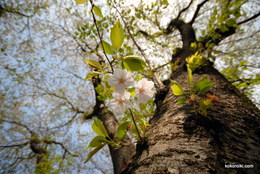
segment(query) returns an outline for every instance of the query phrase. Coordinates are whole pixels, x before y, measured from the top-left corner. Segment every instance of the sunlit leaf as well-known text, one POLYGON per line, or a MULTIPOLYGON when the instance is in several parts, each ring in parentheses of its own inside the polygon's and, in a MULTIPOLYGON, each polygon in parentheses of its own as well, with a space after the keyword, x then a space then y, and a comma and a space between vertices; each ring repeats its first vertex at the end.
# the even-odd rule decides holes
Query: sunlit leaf
POLYGON ((181 104, 186 103, 188 99, 186 98, 180 98, 177 102, 177 104, 181 104))
POLYGON ((102 19, 103 17, 102 13, 99 7, 98 6, 94 6, 93 9, 93 10, 97 16, 101 17, 102 19))
POLYGON ((127 88, 129 89, 127 91, 132 95, 130 96, 135 96, 136 92, 135 94, 135 87, 131 88, 127 88))
POLYGON ((94 71, 93 72, 89 72, 84 80, 89 80, 93 77, 101 74, 100 72, 94 71))
POLYGON ((208 78, 204 77, 202 78, 198 81, 195 83, 193 88, 198 91, 199 96, 201 94, 203 94, 209 90, 215 83, 215 82, 210 81, 208 78))
POLYGON ((119 49, 121 46, 124 40, 124 32, 119 20, 118 20, 111 30, 110 37, 112 45, 113 48, 115 49, 119 49))
POLYGON ((173 94, 179 96, 184 94, 184 92, 182 88, 179 84, 175 83, 177 84, 172 85, 171 88, 173 92, 173 94))
POLYGON ((75 0, 77 4, 85 4, 87 1, 88 0, 75 0))
POLYGON ((121 124, 120 125, 118 128, 116 137, 120 140, 122 140, 126 134, 128 130, 127 131, 128 126, 132 123, 130 122, 125 122, 121 124))
POLYGON ((192 75, 192 71, 188 64, 187 65, 188 79, 188 83, 189 87, 191 87, 193 78, 192 75))
POLYGON ((124 68, 130 71, 135 71, 142 70, 147 66, 145 62, 141 59, 139 57, 133 56, 127 56, 123 58, 122 62, 123 68, 124 68))
POLYGON ((104 126, 100 120, 99 119, 95 119, 94 122, 93 126, 92 124, 92 129, 99 135, 106 137, 109 137, 107 132, 104 126))
POLYGON ((106 138, 103 136, 96 136, 90 143, 88 147, 84 149, 87 149, 97 147, 103 145, 108 144, 106 138))
POLYGON ((112 49, 110 44, 103 40, 102 41, 102 45, 103 43, 105 53, 107 54, 111 54, 112 55, 116 53, 112 50, 112 49))
POLYGON ((102 145, 97 147, 89 153, 87 158, 85 162, 83 163, 86 163, 91 159, 93 155, 97 153, 100 149, 101 149, 106 145, 102 145))
POLYGON ((102 69, 102 65, 97 61, 89 59, 85 59, 84 61, 89 65, 94 68, 101 69, 102 69))

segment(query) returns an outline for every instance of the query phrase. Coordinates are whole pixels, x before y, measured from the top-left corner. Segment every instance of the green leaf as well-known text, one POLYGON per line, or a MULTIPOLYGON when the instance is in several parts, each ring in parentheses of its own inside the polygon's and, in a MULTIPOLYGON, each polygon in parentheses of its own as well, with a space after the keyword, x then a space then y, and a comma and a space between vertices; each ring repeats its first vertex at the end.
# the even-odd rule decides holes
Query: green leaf
POLYGON ((193 78, 192 75, 192 71, 189 65, 187 64, 188 80, 188 84, 191 89, 191 87, 193 78))
POLYGON ((84 61, 89 65, 94 68, 101 69, 102 69, 102 65, 97 61, 89 59, 85 59, 84 61))
POLYGON ((102 13, 99 7, 98 6, 94 6, 93 9, 93 10, 97 16, 101 17, 102 19, 103 17, 102 13))
POLYGON ((186 103, 188 99, 186 98, 180 98, 177 102, 177 104, 181 104, 186 103))
POLYGON ((100 149, 101 149, 106 145, 102 145, 97 147, 89 153, 87 158, 85 162, 83 163, 86 163, 91 159, 93 155, 97 153, 100 149))
POLYGON ((118 128, 116 137, 120 140, 122 140, 126 134, 128 130, 127 131, 127 127, 132 123, 128 121, 129 122, 125 122, 121 124, 118 128))
POLYGON ((123 58, 122 62, 123 68, 124 68, 130 71, 135 71, 142 70, 147 66, 145 62, 141 59, 139 57, 133 56, 127 56, 123 58))
POLYGON ((184 92, 182 88, 179 84, 175 83, 177 84, 172 85, 171 88, 173 92, 174 95, 179 96, 184 94, 184 92))
POLYGON ((229 18, 228 20, 227 18, 226 24, 231 27, 236 27, 237 26, 236 21, 234 18, 229 18))
POLYGON ((110 37, 112 45, 113 48, 115 49, 119 49, 121 46, 124 40, 124 32, 119 20, 118 20, 116 24, 115 24, 111 30, 110 37))
POLYGON ((75 0, 77 4, 83 4, 87 2, 87 0, 75 0))
POLYGON ((95 119, 94 122, 93 126, 92 124, 92 129, 99 135, 106 137, 109 137, 107 132, 104 126, 100 120, 99 119, 95 119))
POLYGON ((110 44, 107 42, 103 40, 102 41, 102 45, 103 43, 105 53, 108 54, 112 55, 116 53, 112 50, 112 49, 110 44))
POLYGON ((103 136, 96 136, 90 143, 88 147, 84 149, 87 149, 97 147, 99 146, 108 144, 108 143, 105 137, 103 136))
POLYGON ((94 71, 93 72, 89 72, 84 80, 89 80, 93 77, 101 74, 100 72, 94 71))
POLYGON ((132 95, 130 96, 135 96, 136 92, 135 91, 135 87, 131 87, 133 88, 128 88, 127 91, 132 95))
POLYGON ((199 96, 201 94, 203 94, 209 90, 215 83, 215 82, 210 81, 208 78, 204 77, 202 78, 194 84, 193 88, 198 91, 199 96))

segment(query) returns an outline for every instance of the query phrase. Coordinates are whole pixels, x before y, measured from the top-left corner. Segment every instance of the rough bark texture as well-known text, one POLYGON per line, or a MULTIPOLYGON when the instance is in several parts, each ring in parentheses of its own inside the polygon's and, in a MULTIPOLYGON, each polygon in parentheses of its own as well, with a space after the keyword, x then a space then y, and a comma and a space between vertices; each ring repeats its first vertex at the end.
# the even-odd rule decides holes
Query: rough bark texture
MULTIPOLYGON (((194 81, 202 76, 206 76, 217 83, 210 92, 221 97, 218 105, 209 110, 208 115, 213 118, 211 119, 189 112, 193 109, 191 105, 176 105, 177 97, 172 94, 172 91, 169 91, 163 103, 157 110, 151 122, 152 125, 147 132, 148 148, 142 151, 141 155, 136 158, 136 162, 130 173, 155 174, 172 173, 176 174, 181 173, 249 173, 257 173, 259 165, 260 144, 259 133, 259 117, 260 113, 258 109, 244 97, 239 96, 237 90, 220 74, 214 68, 209 66, 194 75, 194 81), (225 164, 254 164, 254 169, 229 169, 225 168, 225 164)), ((187 75, 184 70, 175 80, 179 82, 184 86, 188 83, 186 79, 187 75)))
MULTIPOLYGON (((122 148, 114 148, 110 146, 109 147, 112 160, 114 168, 114 174, 118 174, 123 170, 125 165, 127 165, 130 161, 131 158, 134 153, 135 147, 131 142, 130 138, 127 136, 124 137, 123 142, 125 144, 129 144, 131 145, 120 147, 122 148)), ((111 112, 105 108, 101 108, 99 113, 98 116, 99 119, 101 119, 110 137, 110 138, 115 139, 116 132, 118 128, 119 125, 115 117, 112 112, 111 112)))
MULTIPOLYGON (((169 85, 162 91, 158 93, 159 97, 156 97, 157 109, 151 122, 151 126, 147 131, 147 138, 144 145, 137 145, 137 151, 129 168, 121 173, 152 174, 166 174, 170 173, 175 174, 206 173, 259 173, 260 136, 260 111, 252 104, 248 98, 238 92, 212 65, 208 64, 199 70, 195 71, 193 76, 194 82, 202 77, 206 77, 217 83, 210 89, 209 93, 216 95, 220 98, 217 105, 208 110, 208 115, 211 119, 205 117, 201 115, 196 115, 192 112, 193 108, 192 104, 176 104, 178 97, 173 95, 173 91, 169 90, 169 85), (254 165, 254 168, 248 169, 238 168, 240 169, 231 169, 225 168, 225 164, 231 164, 254 165)), ((183 46, 173 58, 178 57, 182 59, 181 67, 172 74, 171 79, 180 83, 186 90, 188 89, 187 76, 184 64, 185 58, 191 55, 196 51, 190 47, 190 43, 196 41, 194 31, 191 25, 179 21, 173 20, 169 25, 168 30, 170 31, 174 26, 178 29, 182 36, 183 46)), ((206 39, 208 43, 213 43, 217 44, 223 39, 234 33, 235 29, 227 33, 220 33, 222 37, 218 40, 206 39)))

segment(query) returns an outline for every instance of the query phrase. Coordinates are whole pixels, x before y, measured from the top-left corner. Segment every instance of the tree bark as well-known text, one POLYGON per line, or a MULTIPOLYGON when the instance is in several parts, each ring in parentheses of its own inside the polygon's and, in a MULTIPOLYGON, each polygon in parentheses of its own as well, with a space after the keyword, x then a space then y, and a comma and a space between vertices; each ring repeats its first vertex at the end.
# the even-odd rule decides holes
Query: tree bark
MULTIPOLYGON (((137 151, 129 168, 121 173, 152 174, 168 174, 211 173, 258 173, 260 160, 259 156, 260 152, 260 123, 260 112, 248 98, 242 94, 230 83, 210 64, 195 71, 193 75, 194 82, 202 77, 206 77, 217 83, 210 89, 209 93, 216 95, 220 98, 217 104, 208 110, 208 115, 211 119, 192 112, 193 108, 193 104, 176 104, 178 97, 173 95, 169 84, 164 92, 167 95, 158 97, 157 105, 157 109, 151 121, 151 127, 148 128, 147 132, 146 147, 137 148, 137 151), (228 168, 228 164, 245 165, 253 165, 253 168, 228 168)), ((184 90, 188 90, 187 73, 183 65, 179 70, 174 73, 170 78, 181 84, 184 90)), ((190 48, 190 39, 194 40, 194 38, 182 37, 183 42, 187 41, 177 54, 183 61, 195 51, 190 48)), ((182 22, 176 23, 172 25, 186 24, 182 22)), ((190 31, 180 31, 181 34, 190 31)), ((223 39, 228 36, 223 34, 223 39)), ((175 27, 180 30, 180 26, 175 27)), ((233 30, 230 35, 234 33, 233 30)))
MULTIPOLYGON (((203 76, 206 76, 216 83, 210 92, 220 97, 219 106, 214 106, 207 112, 212 119, 208 119, 201 115, 196 115, 190 111, 193 109, 191 104, 187 105, 186 104, 176 105, 177 97, 173 95, 172 91, 169 91, 163 103, 157 110, 151 122, 152 126, 148 129, 147 134, 148 148, 143 150, 136 159, 130 173, 156 174, 171 173, 177 174, 178 173, 245 173, 257 173, 259 170, 259 149, 260 145, 259 132, 259 118, 260 112, 246 97, 239 95, 237 90, 216 70, 212 66, 207 66, 193 76, 195 80, 203 76), (225 164, 233 164, 254 165, 253 169, 231 169, 225 168, 225 164)), ((187 73, 184 70, 175 80, 187 87, 186 82, 187 73)))

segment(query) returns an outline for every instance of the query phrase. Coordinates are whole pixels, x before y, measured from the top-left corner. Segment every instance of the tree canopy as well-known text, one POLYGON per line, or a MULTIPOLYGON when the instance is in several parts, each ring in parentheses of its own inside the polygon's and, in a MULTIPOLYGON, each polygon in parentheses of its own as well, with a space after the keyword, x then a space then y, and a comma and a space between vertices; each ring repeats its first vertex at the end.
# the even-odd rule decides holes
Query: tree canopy
MULTIPOLYGON (((22 1, 12 0, 0 2, 1 38, 0 80, 1 114, 0 122, 1 128, 1 159, 1 173, 112 173, 112 165, 109 153, 121 153, 120 149, 125 148, 131 151, 138 141, 146 137, 146 131, 150 126, 149 122, 156 110, 165 86, 169 85, 174 95, 180 97, 175 105, 194 104, 192 112, 210 119, 209 109, 222 100, 218 94, 207 93, 216 82, 209 78, 196 79, 193 73, 207 64, 213 65, 233 85, 250 98, 255 105, 259 107, 259 37, 259 2, 247 0, 147 0, 121 1, 115 0, 103 0, 29 1, 22 1), (187 72, 188 90, 174 78, 183 66, 187 72)), ((120 167, 126 168, 129 161, 123 161, 120 167)), ((115 158, 111 155, 115 168, 115 158)))

